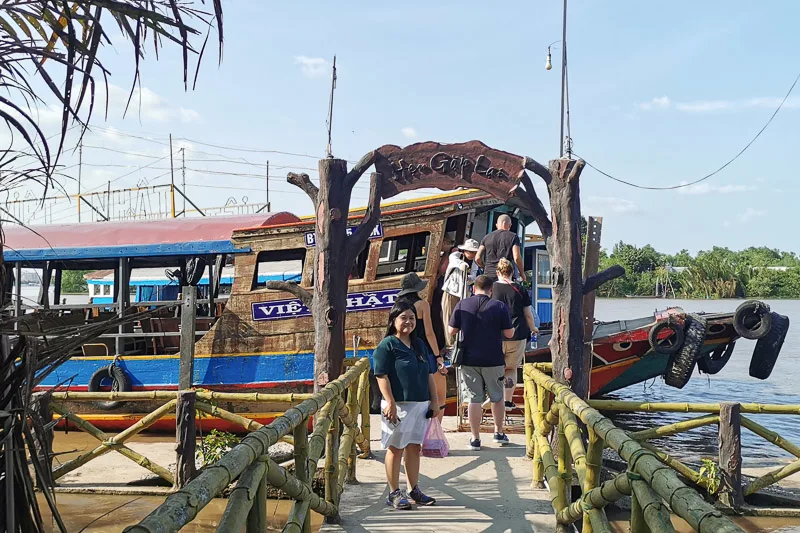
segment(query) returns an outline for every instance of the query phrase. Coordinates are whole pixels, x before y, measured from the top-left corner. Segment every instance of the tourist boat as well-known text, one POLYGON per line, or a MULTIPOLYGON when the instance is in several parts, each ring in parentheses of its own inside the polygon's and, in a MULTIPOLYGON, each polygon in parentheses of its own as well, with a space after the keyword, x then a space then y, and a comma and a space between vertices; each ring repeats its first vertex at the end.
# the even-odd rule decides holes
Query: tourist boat
MULTIPOLYGON (((121 390, 177 390, 179 378, 179 324, 176 286, 200 284, 193 378, 195 388, 231 392, 307 392, 312 388, 314 328, 309 310, 290 294, 265 288, 267 279, 298 279, 302 287, 311 288, 314 262, 314 218, 298 218, 286 212, 251 216, 217 217, 6 228, 4 258, 20 279, 22 267, 39 269, 45 287, 54 280, 54 302, 61 301, 60 280, 64 270, 106 271, 93 286, 112 282, 111 301, 52 306, 45 290, 36 305, 24 305, 17 289, 14 299, 15 313, 22 318, 21 327, 46 334, 49 328, 83 324, 128 311, 128 307, 161 308, 151 317, 106 334, 88 344, 46 378, 40 387, 56 387, 71 391, 108 390, 110 365, 122 373, 115 386, 121 390), (156 286, 162 278, 142 269, 170 269, 171 292, 137 289, 156 286), (230 280, 229 295, 221 289, 230 280)), ((385 331, 388 312, 398 294, 402 275, 413 271, 429 282, 426 298, 431 301, 437 333, 443 336, 436 289, 445 236, 458 243, 469 237, 480 240, 494 225, 494 217, 503 212, 512 216, 515 230, 524 239, 524 228, 534 221, 515 198, 504 202, 475 189, 382 205, 381 219, 354 266, 349 285, 346 338, 356 341, 347 351, 347 357, 369 357, 385 331)), ((662 316, 596 325, 594 336, 594 364, 591 381, 594 394, 613 391, 663 373, 667 365, 654 349, 669 350, 687 321, 686 314, 674 309, 662 316), (651 331, 663 321, 674 328, 661 327, 654 342, 647 341, 651 331)), ((129 426, 159 405, 150 401, 95 405, 71 402, 69 409, 102 430, 115 431, 129 426)), ((549 265, 541 243, 526 243, 526 259, 537 282, 532 292, 540 316, 550 313, 549 265)), ((285 409, 285 404, 221 402, 218 406, 266 424, 285 409)), ((724 320, 710 316, 704 354, 735 341, 734 331, 724 320)), ((198 422, 202 429, 238 429, 223 420, 205 417, 198 422)), ((452 371, 449 376, 448 413, 456 412, 455 381, 452 371)), ((528 360, 548 360, 547 349, 532 349, 528 360)), ((153 429, 173 429, 174 418, 163 418, 153 429)), ((365 210, 353 209, 350 215, 358 218, 365 210)))

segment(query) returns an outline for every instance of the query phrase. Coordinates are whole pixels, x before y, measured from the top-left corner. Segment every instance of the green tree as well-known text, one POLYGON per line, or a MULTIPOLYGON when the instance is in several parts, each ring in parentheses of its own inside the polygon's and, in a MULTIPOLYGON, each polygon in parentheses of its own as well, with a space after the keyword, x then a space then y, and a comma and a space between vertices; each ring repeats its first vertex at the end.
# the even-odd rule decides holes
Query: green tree
POLYGON ((90 271, 86 270, 65 270, 62 275, 62 293, 68 293, 75 294, 88 292, 87 283, 83 276, 90 271))

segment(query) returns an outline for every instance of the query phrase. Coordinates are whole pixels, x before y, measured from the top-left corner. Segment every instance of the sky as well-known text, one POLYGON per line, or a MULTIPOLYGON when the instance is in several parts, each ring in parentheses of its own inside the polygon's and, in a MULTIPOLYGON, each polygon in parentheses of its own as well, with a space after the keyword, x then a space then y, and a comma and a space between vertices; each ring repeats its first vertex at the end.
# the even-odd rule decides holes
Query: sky
MULTIPOLYGON (((173 135, 173 163, 177 184, 186 176, 187 196, 200 207, 264 203, 266 162, 270 164, 271 209, 310 214, 313 206, 303 193, 284 182, 287 171, 307 171, 314 179, 318 160, 325 152, 331 60, 336 54, 338 75, 332 132, 334 156, 353 161, 384 143, 404 145, 420 141, 459 142, 478 139, 493 147, 546 162, 558 156, 561 44, 553 45, 553 71, 544 70, 547 44, 561 39, 561 2, 405 2, 401 4, 223 0, 225 39, 222 64, 209 44, 195 90, 184 90, 179 50, 161 49, 158 60, 149 48, 142 67, 142 89, 134 95, 133 108, 122 116, 132 80, 132 52, 115 29, 108 28, 115 45, 100 51, 110 76, 108 119, 96 112, 82 150, 81 191, 91 191, 169 183, 170 177, 169 134, 173 135)), ((570 122, 575 154, 615 177, 644 186, 667 186, 691 182, 719 168, 737 154, 766 123, 800 71, 796 58, 800 2, 653 2, 570 0, 568 29, 570 122)), ((735 162, 703 183, 674 191, 647 191, 616 182, 587 167, 581 178, 582 213, 604 217, 602 244, 609 249, 619 240, 668 252, 726 247, 767 246, 800 253, 795 215, 799 188, 793 161, 800 128, 800 86, 758 140, 735 162)), ((76 203, 58 199, 41 208, 30 203, 18 215, 30 223, 76 221, 76 203)), ((123 193, 114 199, 116 215, 169 209, 163 194, 123 193)), ((77 150, 63 155, 66 192, 77 193, 77 150)), ((45 106, 39 110, 39 123, 48 134, 57 132, 59 115, 45 106)), ((355 188, 354 205, 367 201, 368 176, 355 188)), ((12 191, 9 201, 39 194, 40 189, 12 191)), ((76 146, 72 131, 66 147, 76 146)))

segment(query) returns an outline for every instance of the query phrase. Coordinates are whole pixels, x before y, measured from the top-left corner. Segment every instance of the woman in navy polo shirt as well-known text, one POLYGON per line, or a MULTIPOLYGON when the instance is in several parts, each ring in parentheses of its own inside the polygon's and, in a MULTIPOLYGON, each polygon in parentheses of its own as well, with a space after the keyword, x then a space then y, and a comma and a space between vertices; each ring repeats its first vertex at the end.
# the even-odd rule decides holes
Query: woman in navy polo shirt
POLYGON ((431 416, 438 416, 438 404, 429 400, 436 395, 436 388, 424 343, 414 335, 417 319, 414 306, 405 300, 395 304, 390 313, 386 336, 376 348, 373 355, 374 371, 383 399, 381 403, 382 415, 382 432, 381 437, 383 448, 387 450, 385 462, 387 481, 390 488, 387 505, 404 510, 411 509, 411 501, 421 505, 433 505, 435 500, 421 492, 418 485, 421 446, 431 416), (404 457, 408 492, 399 488, 400 467, 404 457))

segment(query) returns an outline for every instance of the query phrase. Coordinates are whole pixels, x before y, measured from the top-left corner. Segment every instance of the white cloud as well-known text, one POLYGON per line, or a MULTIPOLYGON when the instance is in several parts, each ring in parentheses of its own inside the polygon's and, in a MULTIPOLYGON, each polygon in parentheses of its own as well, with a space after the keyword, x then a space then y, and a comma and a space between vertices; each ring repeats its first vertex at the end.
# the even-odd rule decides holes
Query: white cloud
MULTIPOLYGON (((651 101, 634 104, 637 108, 643 111, 650 111, 668 109, 672 108, 679 111, 689 113, 730 112, 754 109, 773 109, 780 105, 782 98, 774 97, 757 97, 746 99, 716 100, 674 101, 666 96, 653 98, 651 101)), ((800 108, 800 98, 790 98, 783 104, 783 108, 800 108)))
MULTIPOLYGON (((758 188, 752 185, 735 184, 715 185, 704 182, 701 183, 682 188, 677 190, 679 194, 692 195, 702 195, 714 193, 719 194, 727 194, 754 191, 758 188)), ((687 182, 683 182, 680 184, 684 184, 687 182)))
MULTIPOLYGON (((201 114, 195 110, 174 105, 154 91, 146 87, 135 88, 131 97, 129 90, 113 84, 108 85, 108 117, 112 119, 121 117, 124 112, 130 95, 130 104, 125 115, 129 117, 140 118, 142 122, 160 122, 179 121, 185 123, 193 123, 201 120, 201 114)), ((105 91, 99 90, 95 105, 95 118, 105 115, 105 91)))
POLYGON ((411 127, 405 127, 401 129, 401 132, 406 138, 413 139, 417 137, 417 133, 415 129, 411 127))
POLYGON ((669 97, 665 95, 665 96, 653 98, 650 102, 644 102, 637 104, 637 107, 642 110, 647 111, 659 109, 665 109, 670 107, 672 103, 669 97))
POLYGON ((756 218, 766 216, 766 211, 757 210, 751 207, 747 207, 744 212, 739 215, 739 220, 746 223, 756 218))
POLYGON ((587 215, 597 214, 601 215, 605 212, 609 212, 617 214, 630 214, 639 212, 639 208, 637 204, 630 200, 622 198, 616 197, 588 196, 583 203, 585 208, 584 210, 587 215))
POLYGON ((188 123, 192 123, 199 122, 201 117, 200 113, 194 110, 181 107, 179 109, 180 118, 181 122, 188 123))
POLYGON ((302 56, 295 56, 294 60, 294 64, 301 66, 301 71, 306 77, 313 78, 322 76, 328 72, 328 61, 322 58, 313 58, 301 55, 302 56))

